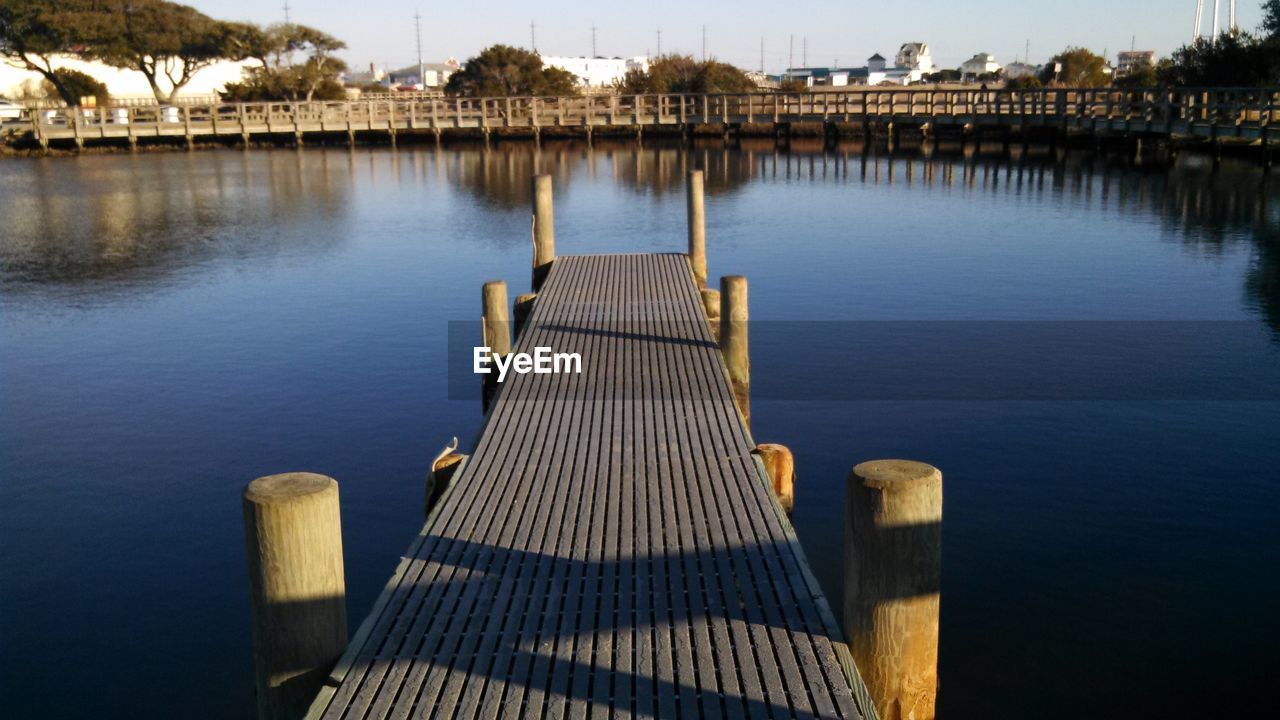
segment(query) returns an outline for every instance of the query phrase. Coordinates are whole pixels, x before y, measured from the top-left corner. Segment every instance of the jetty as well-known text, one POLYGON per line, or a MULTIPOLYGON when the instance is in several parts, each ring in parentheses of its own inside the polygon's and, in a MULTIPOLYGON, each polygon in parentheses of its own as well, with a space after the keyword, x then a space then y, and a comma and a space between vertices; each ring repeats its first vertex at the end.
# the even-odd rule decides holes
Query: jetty
POLYGON ((814 578, 787 514, 794 499, 794 459, 781 445, 757 445, 750 430, 746 279, 723 276, 719 291, 707 289, 701 170, 689 174, 689 253, 555 256, 550 176, 533 178, 534 290, 518 298, 510 318, 504 281, 487 282, 482 292, 484 346, 501 355, 547 349, 581 356, 581 372, 513 373, 498 385, 488 376, 486 423, 470 454, 449 446, 427 469, 425 521, 368 615, 347 643, 336 481, 302 472, 264 477, 249 483, 244 496, 261 716, 342 720, 423 717, 869 718, 932 717, 936 684, 941 475, 928 465, 895 460, 860 465, 851 473, 846 546, 847 594, 843 631, 814 578), (858 672, 860 663, 872 670, 870 687, 858 672))
POLYGON ((27 130, 39 145, 126 142, 133 144, 163 140, 227 142, 344 140, 351 144, 375 137, 384 141, 417 136, 439 140, 447 134, 541 137, 543 133, 571 134, 668 132, 689 133, 698 127, 717 127, 724 133, 786 132, 795 124, 821 123, 825 132, 836 133, 844 125, 893 137, 895 132, 948 132, 1061 136, 1070 133, 1158 138, 1181 136, 1217 141, 1228 139, 1266 144, 1277 137, 1273 126, 1280 118, 1280 88, 1174 88, 1170 89, 1058 88, 1018 90, 861 88, 815 92, 768 92, 737 94, 671 94, 623 96, 454 98, 413 96, 402 99, 309 102, 199 103, 158 106, 43 109, 30 111, 27 130))

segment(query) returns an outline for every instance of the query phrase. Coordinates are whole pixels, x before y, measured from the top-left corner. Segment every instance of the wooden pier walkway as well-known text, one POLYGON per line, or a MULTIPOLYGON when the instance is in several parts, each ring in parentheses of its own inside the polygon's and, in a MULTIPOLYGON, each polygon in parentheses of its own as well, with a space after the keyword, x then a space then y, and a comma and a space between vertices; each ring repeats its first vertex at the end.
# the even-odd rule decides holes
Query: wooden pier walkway
POLYGON ((616 717, 867 718, 848 650, 760 462, 734 397, 685 254, 558 256, 514 350, 527 353, 540 346, 582 355, 583 373, 509 375, 491 407, 483 433, 313 704, 308 717, 354 720, 376 718, 616 717))
POLYGON ((695 126, 721 126, 727 131, 747 125, 783 126, 798 123, 898 125, 925 129, 990 127, 1118 134, 1178 135, 1268 142, 1276 138, 1274 127, 1280 119, 1280 88, 1174 88, 1170 89, 1060 88, 1026 90, 910 89, 865 88, 822 92, 559 97, 433 98, 413 97, 391 100, 183 104, 172 106, 32 110, 25 124, 38 143, 73 142, 78 145, 107 141, 135 143, 156 138, 239 139, 246 143, 256 138, 344 135, 354 144, 357 133, 389 136, 469 131, 473 132, 514 131, 537 135, 548 129, 591 131, 595 128, 686 131, 695 126))

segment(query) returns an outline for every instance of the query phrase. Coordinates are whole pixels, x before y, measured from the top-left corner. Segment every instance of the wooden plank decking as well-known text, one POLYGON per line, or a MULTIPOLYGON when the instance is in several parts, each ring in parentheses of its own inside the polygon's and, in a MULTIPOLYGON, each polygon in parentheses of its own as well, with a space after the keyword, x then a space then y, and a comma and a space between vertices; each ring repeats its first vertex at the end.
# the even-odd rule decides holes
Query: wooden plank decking
POLYGON ((560 257, 556 260, 516 351, 542 346, 583 355, 583 373, 510 375, 496 400, 476 448, 427 522, 310 711, 314 718, 679 717, 860 718, 848 676, 851 665, 834 621, 810 573, 791 527, 775 500, 738 412, 683 254, 560 257))

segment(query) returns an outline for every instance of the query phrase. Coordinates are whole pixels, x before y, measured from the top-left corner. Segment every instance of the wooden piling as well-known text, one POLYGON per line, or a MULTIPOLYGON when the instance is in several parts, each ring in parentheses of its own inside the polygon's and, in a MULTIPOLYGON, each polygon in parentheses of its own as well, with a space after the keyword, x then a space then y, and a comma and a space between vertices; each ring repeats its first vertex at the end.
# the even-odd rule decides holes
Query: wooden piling
MULTIPOLYGON (((482 292, 482 339, 484 346, 489 348, 491 356, 505 356, 511 352, 511 331, 508 310, 506 281, 489 281, 484 284, 482 292)), ((483 375, 482 408, 486 413, 496 393, 498 385, 498 373, 491 361, 489 365, 490 373, 483 375)))
POLYGON ((796 478, 794 459, 790 450, 784 446, 777 444, 765 443, 757 446, 754 451, 760 458, 764 467, 772 482, 775 496, 786 513, 790 514, 794 507, 794 489, 796 478))
POLYGON ((855 663, 867 685, 882 720, 933 720, 936 704, 941 554, 942 478, 940 470, 923 463, 901 460, 878 460, 856 465, 848 478, 846 496, 844 629, 855 663))
POLYGON ((535 291, 539 290, 548 273, 555 257, 554 242, 554 224, 552 180, 550 174, 540 174, 532 176, 533 198, 532 229, 534 247, 532 287, 535 291))
POLYGON ((514 333, 517 339, 523 330, 532 311, 534 303, 537 297, 537 293, 528 293, 518 295, 515 300, 513 311, 514 333))
POLYGON ((293 720, 302 717, 347 643, 347 625, 338 486, 333 478, 310 473, 288 473, 257 478, 242 493, 250 592, 252 605, 258 717, 262 720, 293 720))
POLYGON ((458 451, 458 439, 454 437, 451 445, 446 447, 434 458, 426 475, 424 494, 424 518, 429 519, 432 510, 449 486, 453 477, 460 468, 467 456, 458 451))
POLYGON ((702 170, 689 170, 687 181, 688 252, 690 267, 698 288, 705 288, 707 279, 707 270, 705 234, 704 183, 704 174, 702 170))
POLYGON ((748 342, 748 290, 746 277, 741 276, 726 276, 721 278, 720 296, 721 300, 720 335, 719 340, 722 354, 740 412, 746 425, 750 428, 750 364, 748 342))
POLYGON ((701 292, 704 313, 713 336, 718 344, 720 335, 721 303, 721 296, 718 290, 703 288, 701 292))

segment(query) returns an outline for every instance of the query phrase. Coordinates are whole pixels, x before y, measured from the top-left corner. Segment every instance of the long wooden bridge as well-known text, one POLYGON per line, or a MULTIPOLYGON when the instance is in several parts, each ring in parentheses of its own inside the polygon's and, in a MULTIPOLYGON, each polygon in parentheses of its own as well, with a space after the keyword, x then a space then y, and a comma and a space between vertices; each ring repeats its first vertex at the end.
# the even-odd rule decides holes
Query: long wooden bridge
POLYGON ((485 284, 483 342, 498 356, 535 355, 538 348, 580 357, 580 365, 561 372, 517 372, 495 386, 484 427, 470 456, 449 448, 429 468, 426 519, 371 611, 348 644, 337 482, 315 474, 289 473, 254 479, 244 493, 260 716, 265 719, 378 720, 385 718, 786 718, 931 719, 935 706, 940 562, 941 475, 933 467, 902 461, 866 462, 853 470, 847 507, 845 637, 812 574, 788 517, 794 481, 794 463, 785 447, 755 444, 749 428, 746 279, 722 277, 720 293, 707 289, 701 170, 689 172, 689 253, 555 256, 550 175, 533 178, 534 294, 520 297, 512 348, 505 282, 485 284), (857 665, 871 668, 865 684, 857 665))
POLYGON ((403 134, 441 135, 457 131, 541 133, 552 129, 586 131, 608 128, 642 132, 649 128, 685 132, 696 126, 721 126, 727 130, 766 125, 777 127, 817 122, 830 126, 840 123, 932 129, 989 127, 1106 133, 1174 135, 1268 141, 1276 137, 1273 126, 1280 117, 1280 89, 1179 88, 1175 89, 1058 89, 1017 90, 873 89, 798 93, 690 94, 565 97, 442 98, 294 103, 287 102, 41 110, 30 112, 28 129, 38 143, 128 141, 162 138, 250 140, 289 135, 300 142, 307 136, 344 135, 354 144, 359 133, 394 137, 403 134))

